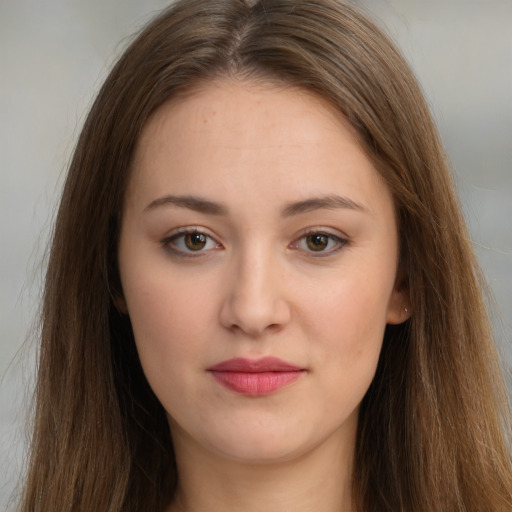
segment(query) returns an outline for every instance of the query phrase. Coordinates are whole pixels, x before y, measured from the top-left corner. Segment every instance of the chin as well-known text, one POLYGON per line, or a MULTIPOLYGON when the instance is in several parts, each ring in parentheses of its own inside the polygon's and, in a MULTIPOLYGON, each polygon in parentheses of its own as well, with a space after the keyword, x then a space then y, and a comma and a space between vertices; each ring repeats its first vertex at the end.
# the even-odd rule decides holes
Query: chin
POLYGON ((238 423, 235 428, 227 429, 225 425, 217 431, 210 430, 207 437, 203 437, 199 442, 210 451, 227 460, 253 465, 264 464, 282 463, 297 459, 313 450, 331 437, 331 432, 320 429, 309 428, 298 421, 291 424, 265 424, 261 422, 248 422, 244 424, 238 423))
POLYGON ((216 445, 214 448, 219 455, 226 459, 243 464, 258 465, 282 463, 293 460, 308 452, 311 447, 306 443, 292 443, 279 439, 271 440, 267 439, 250 439, 246 438, 237 442, 232 441, 223 445, 216 445))

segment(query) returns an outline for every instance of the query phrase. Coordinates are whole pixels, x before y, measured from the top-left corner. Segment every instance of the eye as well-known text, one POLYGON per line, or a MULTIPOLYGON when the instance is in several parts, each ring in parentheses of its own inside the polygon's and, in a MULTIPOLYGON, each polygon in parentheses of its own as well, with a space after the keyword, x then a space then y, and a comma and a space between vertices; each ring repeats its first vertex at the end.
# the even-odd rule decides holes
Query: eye
POLYGON ((185 255, 193 253, 203 253, 209 250, 217 249, 221 247, 212 237, 202 232, 192 228, 191 230, 181 231, 165 238, 162 243, 165 247, 176 253, 182 253, 185 255))
POLYGON ((333 234, 319 231, 320 232, 311 232, 307 233, 292 244, 293 248, 308 252, 317 253, 319 255, 328 255, 338 251, 340 249, 347 243, 347 240, 333 234))

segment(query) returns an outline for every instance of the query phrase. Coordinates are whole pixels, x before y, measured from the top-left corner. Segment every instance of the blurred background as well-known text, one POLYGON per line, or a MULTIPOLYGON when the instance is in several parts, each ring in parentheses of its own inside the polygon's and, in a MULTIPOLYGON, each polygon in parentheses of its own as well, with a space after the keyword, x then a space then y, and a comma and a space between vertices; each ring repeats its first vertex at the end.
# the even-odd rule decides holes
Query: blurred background
MULTIPOLYGON (((36 344, 33 327, 39 301, 47 242, 67 163, 86 112, 109 69, 132 35, 169 2, 162 0, 0 0, 0 424, 0 510, 12 510, 26 445, 26 418, 35 365, 36 344)), ((415 70, 430 103, 452 162, 457 184, 476 250, 496 300, 494 317, 497 335, 505 367, 512 368, 512 0, 366 0, 355 2, 369 9, 399 46, 415 70)))

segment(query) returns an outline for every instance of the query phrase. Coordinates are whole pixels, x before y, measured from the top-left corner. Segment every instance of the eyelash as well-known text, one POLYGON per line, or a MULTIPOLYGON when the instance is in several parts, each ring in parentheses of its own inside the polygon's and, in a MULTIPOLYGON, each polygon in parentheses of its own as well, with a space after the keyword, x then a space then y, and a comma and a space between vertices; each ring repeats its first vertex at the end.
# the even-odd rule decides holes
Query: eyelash
MULTIPOLYGON (((215 241, 213 237, 201 230, 200 228, 193 227, 191 228, 183 228, 169 236, 164 238, 161 242, 162 246, 167 250, 181 257, 188 258, 203 257, 207 251, 222 249, 222 245, 215 241), (190 249, 178 248, 176 242, 181 239, 184 244, 186 235, 197 235, 205 237, 205 246, 212 242, 215 244, 215 247, 206 248, 202 247, 196 251, 190 249)), ((314 257, 327 257, 341 250, 348 242, 348 240, 334 234, 320 230, 311 230, 304 233, 289 245, 290 248, 300 250, 314 257), (327 248, 332 241, 335 246, 325 250, 316 251, 305 248, 301 249, 300 244, 303 243, 308 244, 308 237, 325 237, 327 240, 327 248)))
POLYGON ((214 240, 211 236, 200 229, 195 227, 183 228, 178 230, 174 233, 161 241, 162 246, 169 251, 176 255, 183 257, 191 258, 204 256, 206 251, 219 249, 223 247, 214 240), (185 244, 185 237, 188 235, 197 235, 205 237, 206 241, 206 245, 210 242, 214 242, 217 247, 206 249, 202 248, 196 251, 183 249, 176 247, 176 241, 181 239, 185 244))
POLYGON ((299 245, 302 241, 307 244, 307 239, 311 237, 325 237, 327 240, 327 244, 334 241, 334 247, 324 250, 317 251, 304 249, 303 250, 314 257, 327 257, 339 251, 348 243, 347 239, 341 237, 325 231, 313 229, 304 233, 290 245, 293 248, 300 249, 299 245))

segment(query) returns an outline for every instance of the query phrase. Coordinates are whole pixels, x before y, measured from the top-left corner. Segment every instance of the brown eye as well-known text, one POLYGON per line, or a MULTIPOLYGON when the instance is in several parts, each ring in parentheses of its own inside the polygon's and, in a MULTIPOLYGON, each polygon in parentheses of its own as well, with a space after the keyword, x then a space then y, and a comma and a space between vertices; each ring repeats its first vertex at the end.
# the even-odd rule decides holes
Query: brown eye
POLYGON ((339 236, 327 232, 319 231, 312 231, 305 234, 297 240, 292 243, 291 247, 299 250, 311 256, 328 256, 333 255, 343 248, 348 242, 347 240, 339 236))
POLYGON ((216 242, 211 236, 199 231, 191 230, 175 234, 162 240, 163 247, 170 251, 175 255, 180 256, 198 256, 215 249, 220 249, 221 245, 216 242))
POLYGON ((329 241, 329 236, 324 234, 311 234, 306 237, 306 241, 308 249, 315 251, 323 251, 327 248, 329 241))
POLYGON ((184 241, 185 245, 189 250, 193 251, 197 251, 201 250, 206 246, 207 242, 207 238, 204 234, 200 233, 187 233, 184 237, 184 241))

